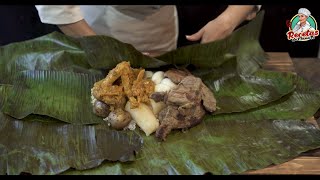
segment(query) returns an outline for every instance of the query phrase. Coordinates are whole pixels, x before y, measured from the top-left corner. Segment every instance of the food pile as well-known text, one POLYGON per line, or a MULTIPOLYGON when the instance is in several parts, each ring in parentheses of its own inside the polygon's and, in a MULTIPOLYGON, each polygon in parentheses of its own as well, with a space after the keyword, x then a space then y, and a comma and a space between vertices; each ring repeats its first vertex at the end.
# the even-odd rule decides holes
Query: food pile
POLYGON ((129 62, 123 61, 110 71, 105 78, 95 83, 91 91, 92 95, 93 110, 95 114, 102 117, 108 122, 110 126, 118 130, 135 129, 136 124, 144 131, 147 136, 155 132, 157 138, 164 141, 172 129, 186 129, 195 126, 201 122, 206 112, 214 112, 216 109, 216 100, 212 92, 202 81, 201 79, 194 76, 186 70, 171 69, 165 72, 162 71, 152 72, 141 68, 137 69, 131 67, 129 62))

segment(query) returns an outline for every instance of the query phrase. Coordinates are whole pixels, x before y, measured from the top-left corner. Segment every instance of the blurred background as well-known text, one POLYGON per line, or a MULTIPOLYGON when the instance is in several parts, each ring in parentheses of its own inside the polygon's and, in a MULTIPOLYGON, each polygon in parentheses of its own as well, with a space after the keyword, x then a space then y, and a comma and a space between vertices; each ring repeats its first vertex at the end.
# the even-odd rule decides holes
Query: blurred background
MULTIPOLYGON (((297 13, 300 6, 288 6, 266 5, 261 8, 266 11, 260 38, 260 43, 266 52, 288 52, 291 57, 320 57, 319 47, 320 43, 320 37, 318 37, 314 40, 303 42, 292 42, 287 40, 286 35, 288 29, 286 25, 286 20, 290 20, 297 13)), ((38 37, 59 30, 56 26, 52 25, 42 24, 39 19, 37 11, 33 5, 24 6, 16 5, 0 5, 0 46, 15 42, 18 42, 38 37)), ((192 44, 185 39, 185 34, 192 34, 196 32, 208 22, 218 16, 227 6, 225 5, 214 5, 206 4, 204 5, 178 5, 177 8, 179 16, 179 34, 178 45, 179 47, 192 44)), ((313 17, 320 22, 320 14, 315 6, 311 7, 303 7, 310 10, 313 17)))

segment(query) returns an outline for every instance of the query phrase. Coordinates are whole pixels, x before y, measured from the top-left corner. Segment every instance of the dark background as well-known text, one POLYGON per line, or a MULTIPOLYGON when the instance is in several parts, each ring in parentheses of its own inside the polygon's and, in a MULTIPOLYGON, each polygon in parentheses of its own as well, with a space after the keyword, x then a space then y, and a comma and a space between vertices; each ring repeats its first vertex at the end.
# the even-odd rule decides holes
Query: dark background
MULTIPOLYGON (((263 5, 262 9, 266 11, 260 38, 260 42, 265 51, 270 52, 289 52, 290 56, 295 57, 317 57, 320 43, 319 36, 314 40, 303 42, 291 42, 286 39, 286 33, 288 29, 286 25, 286 20, 290 20, 302 6, 291 6, 263 5)), ((57 27, 53 25, 42 24, 39 19, 37 11, 34 6, 30 5, 23 6, 19 5, 0 5, 0 46, 15 42, 22 41, 38 37, 54 31, 60 31, 57 27)), ((179 17, 179 33, 178 46, 183 46, 192 44, 185 39, 185 34, 192 34, 196 32, 208 22, 218 16, 227 6, 225 5, 214 5, 206 4, 204 5, 179 5, 177 6, 179 17)), ((310 10, 312 15, 315 19, 320 21, 320 15, 316 6, 311 7, 304 7, 310 10)))
MULTIPOLYGON (((286 34, 288 30, 286 24, 286 20, 290 20, 292 17, 298 13, 298 9, 304 6, 289 6, 263 5, 261 10, 265 10, 265 15, 262 29, 260 37, 260 41, 261 45, 266 52, 289 52, 290 56, 295 57, 317 57, 319 48, 320 40, 319 36, 314 40, 303 42, 292 42, 287 39, 286 34)), ((192 34, 196 32, 208 22, 219 15, 228 6, 204 5, 199 6, 178 6, 178 12, 180 16, 180 24, 179 45, 191 44, 187 42, 184 35, 188 34, 192 34)), ((312 7, 303 7, 310 10, 311 14, 314 18, 320 22, 320 14, 316 5, 312 7)))

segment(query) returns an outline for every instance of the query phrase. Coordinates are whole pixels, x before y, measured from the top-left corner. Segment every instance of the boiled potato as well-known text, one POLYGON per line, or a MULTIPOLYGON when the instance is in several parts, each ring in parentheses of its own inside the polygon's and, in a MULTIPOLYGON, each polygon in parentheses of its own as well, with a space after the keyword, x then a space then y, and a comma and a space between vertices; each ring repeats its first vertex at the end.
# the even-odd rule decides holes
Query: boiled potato
POLYGON ((95 115, 96 113, 96 115, 104 118, 108 116, 110 112, 109 108, 110 108, 109 106, 101 101, 95 99, 93 102, 93 111, 95 115))
POLYGON ((116 128, 114 129, 120 130, 124 129, 129 124, 132 119, 129 112, 126 111, 120 108, 119 108, 114 111, 111 111, 108 116, 104 120, 110 123, 111 127, 116 128))

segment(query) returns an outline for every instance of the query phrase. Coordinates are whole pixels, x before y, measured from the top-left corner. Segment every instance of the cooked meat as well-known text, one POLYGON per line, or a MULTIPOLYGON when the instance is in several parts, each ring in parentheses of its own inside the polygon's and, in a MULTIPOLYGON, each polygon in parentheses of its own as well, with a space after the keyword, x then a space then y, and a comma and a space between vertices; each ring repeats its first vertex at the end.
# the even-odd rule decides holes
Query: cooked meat
POLYGON ((150 103, 149 100, 150 95, 154 92, 155 86, 154 82, 152 80, 148 79, 144 79, 145 70, 141 70, 138 75, 136 79, 133 82, 133 84, 131 88, 132 94, 132 96, 128 99, 136 98, 136 104, 134 104, 134 101, 129 101, 132 103, 132 107, 134 108, 138 107, 140 103, 150 103))
POLYGON ((179 83, 177 88, 170 91, 166 97, 165 101, 167 105, 186 106, 189 104, 196 104, 196 103, 200 104, 201 102, 201 94, 200 96, 201 90, 202 82, 200 78, 197 78, 193 76, 187 76, 179 83))
POLYGON ((116 67, 109 72, 105 79, 103 79, 95 83, 92 89, 92 95, 97 99, 111 106, 123 108, 126 102, 127 97, 134 108, 138 107, 140 103, 149 103, 149 96, 154 92, 155 84, 149 79, 143 79, 145 70, 143 69, 137 69, 131 68, 129 62, 124 61, 119 63, 116 67), (119 85, 119 80, 122 82, 119 85))
POLYGON ((164 73, 164 77, 165 77, 169 78, 172 82, 176 84, 180 83, 183 79, 184 78, 189 75, 191 75, 191 73, 186 70, 171 69, 169 70, 164 73))
MULTIPOLYGON (((173 129, 179 129, 190 128, 200 123, 201 123, 202 119, 205 114, 204 106, 202 102, 206 104, 206 108, 211 112, 211 110, 215 110, 216 101, 213 96, 211 91, 203 84, 200 78, 195 77, 191 75, 188 75, 178 84, 177 88, 173 89, 167 93, 164 97, 164 101, 167 106, 159 113, 159 117, 160 125, 156 132, 156 137, 164 141, 166 137, 173 129), (204 98, 210 98, 205 100, 204 98)), ((152 97, 157 95, 153 95, 152 97)))
POLYGON ((216 100, 213 93, 212 92, 204 83, 202 83, 201 92, 203 103, 204 106, 207 111, 212 112, 216 111, 216 100))
MULTIPOLYGON (((202 96, 203 104, 207 111, 212 112, 216 110, 216 100, 211 90, 201 81, 201 92, 202 96)), ((181 82, 186 76, 191 75, 192 75, 189 71, 185 69, 183 70, 174 69, 170 69, 164 73, 164 76, 167 77, 173 82, 177 84, 181 82)), ((199 84, 195 84, 197 85, 190 85, 193 86, 197 86, 194 88, 198 88, 199 84)))
POLYGON ((153 92, 155 93, 151 94, 150 98, 154 100, 156 102, 164 101, 164 100, 166 93, 164 92, 153 92))
POLYGON ((159 113, 160 125, 156 132, 156 137, 160 139, 160 140, 164 140, 171 131, 171 130, 176 129, 181 129, 190 128, 195 126, 201 123, 202 119, 205 114, 205 111, 201 105, 199 106, 194 106, 194 108, 186 109, 180 109, 176 106, 168 106, 159 113))

